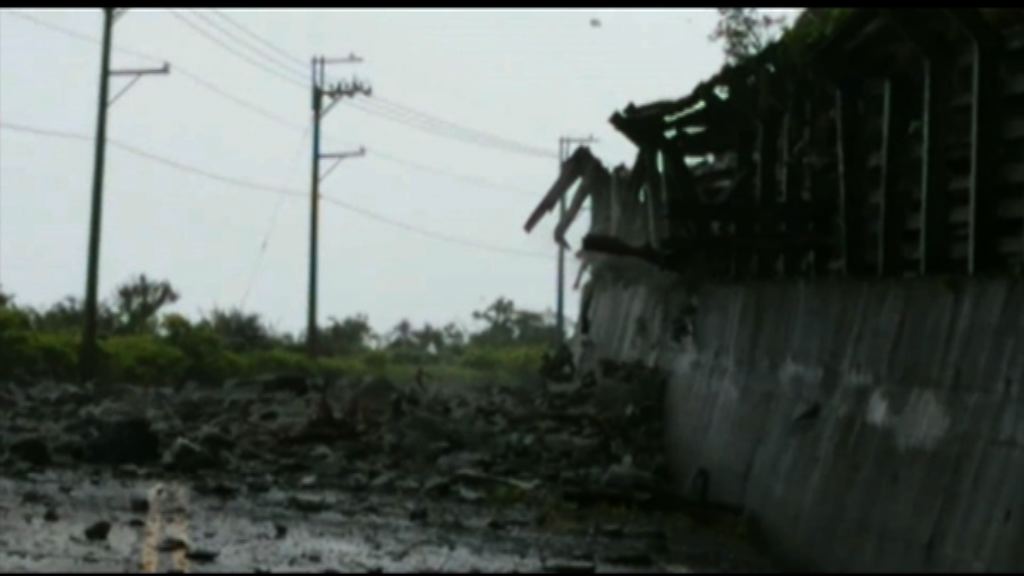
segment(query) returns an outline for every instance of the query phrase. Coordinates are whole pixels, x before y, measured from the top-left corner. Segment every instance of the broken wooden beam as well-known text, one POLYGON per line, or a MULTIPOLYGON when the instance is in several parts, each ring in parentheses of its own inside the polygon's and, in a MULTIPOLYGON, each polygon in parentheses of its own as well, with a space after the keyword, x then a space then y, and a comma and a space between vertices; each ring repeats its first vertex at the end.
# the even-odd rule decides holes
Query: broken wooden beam
POLYGON ((839 178, 842 268, 845 274, 854 275, 861 273, 863 269, 863 246, 864 242, 863 229, 863 162, 860 146, 860 135, 857 129, 858 116, 855 112, 855 107, 859 94, 859 86, 851 84, 836 89, 835 96, 838 174, 839 178))
POLYGON ((558 178, 531 214, 524 226, 527 233, 531 232, 542 217, 554 208, 576 180, 581 177, 584 171, 589 165, 590 161, 597 161, 586 147, 580 147, 563 163, 558 178))
POLYGON ((946 62, 935 56, 928 56, 923 63, 922 140, 921 171, 921 220, 919 241, 920 247, 919 271, 922 275, 946 272, 949 256, 948 222, 946 216, 948 209, 946 181, 946 163, 943 151, 946 140, 946 116, 941 108, 948 100, 948 76, 946 72, 946 62))

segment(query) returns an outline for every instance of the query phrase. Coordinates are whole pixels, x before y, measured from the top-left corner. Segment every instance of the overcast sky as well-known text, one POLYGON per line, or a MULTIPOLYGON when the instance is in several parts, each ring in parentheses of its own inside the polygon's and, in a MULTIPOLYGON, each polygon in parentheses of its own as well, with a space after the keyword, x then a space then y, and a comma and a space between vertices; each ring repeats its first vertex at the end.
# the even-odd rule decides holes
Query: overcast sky
MULTIPOLYGON (((138 272, 170 280, 183 296, 174 309, 193 317, 216 306, 241 306, 259 313, 278 328, 297 332, 305 326, 311 166, 309 57, 358 54, 365 62, 330 68, 333 79, 357 77, 373 86, 373 95, 448 121, 554 154, 561 134, 597 136, 594 152, 608 165, 631 161, 636 150, 607 123, 611 114, 629 103, 680 97, 722 65, 721 47, 707 40, 718 17, 714 10, 424 10, 224 11, 228 17, 291 56, 288 60, 208 11, 204 19, 186 11, 183 17, 252 61, 232 53, 165 10, 130 10, 114 25, 114 69, 159 66, 117 48, 153 55, 172 64, 170 76, 144 76, 109 109, 108 138, 185 166, 307 196, 287 196, 262 188, 244 188, 161 164, 111 145, 107 150, 100 290, 107 297, 116 285, 138 272), (276 76, 251 62, 268 67, 271 54, 281 62, 276 76), (264 51, 263 58, 248 51, 243 41, 264 51), (270 113, 271 117, 241 105, 240 101, 270 113)), ((418 323, 469 322, 470 313, 504 294, 526 309, 554 309, 556 263, 550 216, 529 236, 521 226, 557 173, 557 159, 442 137, 366 112, 345 101, 330 112, 322 126, 325 153, 366 146, 367 156, 345 161, 324 180, 321 193, 395 222, 515 253, 487 250, 430 237, 324 201, 321 210, 319 319, 366 313, 376 329, 388 329, 404 317, 418 323)), ((83 296, 93 159, 92 142, 12 131, 12 124, 91 136, 95 132, 100 46, 39 25, 23 15, 96 39, 101 38, 101 11, 94 10, 0 11, 0 122, 9 127, 0 129, 0 285, 24 304, 47 305, 68 295, 83 296)), ((568 257, 567 315, 575 318, 579 294, 570 287, 579 265, 568 257)), ((574 248, 587 224, 582 218, 569 235, 574 248)), ((122 77, 111 80, 111 96, 128 81, 122 77)))

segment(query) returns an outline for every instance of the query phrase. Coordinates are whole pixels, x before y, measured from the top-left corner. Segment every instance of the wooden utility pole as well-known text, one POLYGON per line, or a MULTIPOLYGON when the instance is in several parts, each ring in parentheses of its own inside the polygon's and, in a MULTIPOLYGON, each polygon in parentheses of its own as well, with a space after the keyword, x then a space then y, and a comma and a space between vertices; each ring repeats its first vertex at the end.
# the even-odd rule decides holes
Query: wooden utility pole
MULTIPOLYGON (((556 325, 560 343, 565 340, 564 317, 564 272, 565 246, 560 243, 558 248, 557 279, 556 318, 556 325)), ((563 169, 564 162, 571 156, 570 150, 573 145, 581 145, 596 142, 594 137, 577 138, 564 136, 559 138, 559 172, 563 169)), ((566 206, 565 193, 559 199, 559 223, 565 216, 566 206)))
POLYGON ((321 154, 320 149, 320 123, 333 106, 344 97, 351 97, 360 93, 370 96, 373 90, 354 79, 351 83, 340 82, 329 88, 324 88, 325 64, 346 63, 357 63, 362 61, 358 56, 351 55, 345 58, 327 59, 320 57, 314 57, 311 62, 312 82, 313 138, 311 195, 309 275, 307 331, 307 352, 310 357, 315 357, 317 353, 317 285, 318 263, 318 228, 319 184, 343 159, 364 155, 366 150, 362 148, 354 152, 321 154), (336 161, 324 174, 320 173, 320 162, 321 158, 332 158, 336 161), (325 109, 323 106, 323 96, 331 98, 325 109))
POLYGON ((97 370, 97 334, 98 330, 97 311, 99 254, 102 216, 102 203, 106 131, 107 109, 143 75, 154 74, 166 74, 170 71, 168 63, 159 69, 110 70, 111 35, 114 22, 124 13, 124 9, 104 8, 102 51, 95 152, 94 172, 89 237, 86 294, 84 306, 85 315, 79 362, 81 380, 86 381, 95 379, 97 370), (110 76, 131 76, 135 77, 112 99, 108 99, 109 80, 110 76))

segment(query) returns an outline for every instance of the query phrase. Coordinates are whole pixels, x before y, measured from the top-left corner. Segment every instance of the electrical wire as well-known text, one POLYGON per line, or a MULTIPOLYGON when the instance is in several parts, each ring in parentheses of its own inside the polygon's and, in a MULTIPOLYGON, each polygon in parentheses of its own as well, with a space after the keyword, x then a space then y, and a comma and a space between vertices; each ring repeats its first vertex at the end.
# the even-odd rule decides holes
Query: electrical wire
POLYGON ((172 11, 168 13, 198 33, 225 50, 248 63, 252 66, 260 69, 284 81, 306 90, 307 86, 300 80, 287 76, 277 71, 266 66, 260 62, 237 50, 194 23, 190 20, 186 19, 184 15, 177 12, 172 11))
POLYGON ((211 12, 240 31, 258 41, 281 56, 284 59, 294 63, 301 67, 305 66, 306 62, 296 57, 267 40, 260 35, 253 32, 222 11, 214 9, 211 12))
MULTIPOLYGON (((322 194, 321 199, 329 203, 376 221, 433 239, 503 254, 539 259, 550 261, 550 255, 504 247, 489 245, 419 227, 381 215, 350 203, 322 194)), ((108 139, 108 144, 133 154, 181 171, 196 174, 214 180, 239 187, 271 192, 294 197, 306 197, 305 193, 299 190, 263 184, 215 173, 154 154, 129 144, 108 139)), ((88 135, 41 128, 10 122, 0 122, 0 129, 4 129, 46 136, 86 141, 91 141, 92 137, 88 135)))
POLYGON ((273 54, 269 54, 249 41, 237 35, 223 26, 204 12, 194 10, 190 10, 189 13, 199 19, 218 32, 223 36, 228 38, 238 45, 243 47, 265 63, 276 66, 278 70, 287 75, 294 75, 300 78, 305 78, 301 70, 297 71, 291 63, 284 64, 280 62, 279 57, 273 54))

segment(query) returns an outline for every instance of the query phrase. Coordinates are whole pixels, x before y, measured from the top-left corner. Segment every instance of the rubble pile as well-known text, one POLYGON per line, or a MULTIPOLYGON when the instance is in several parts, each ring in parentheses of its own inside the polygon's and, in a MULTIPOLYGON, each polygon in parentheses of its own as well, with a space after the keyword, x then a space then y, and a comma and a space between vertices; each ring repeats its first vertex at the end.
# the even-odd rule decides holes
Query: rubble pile
POLYGON ((442 382, 428 387, 373 378, 325 383, 289 375, 233 382, 215 389, 190 384, 180 388, 116 387, 84 393, 80 387, 45 382, 23 388, 0 384, 0 397, 9 416, 0 426, 7 446, 0 446, 0 462, 13 473, 51 466, 101 466, 132 474, 182 474, 199 476, 199 488, 235 494, 243 483, 248 490, 265 491, 275 485, 333 487, 354 490, 400 490, 467 501, 545 493, 579 504, 602 502, 639 505, 653 502, 659 494, 665 472, 658 402, 640 391, 658 387, 657 380, 608 370, 608 377, 561 381, 538 380, 517 386, 480 385, 471 389, 446 389, 442 382))

